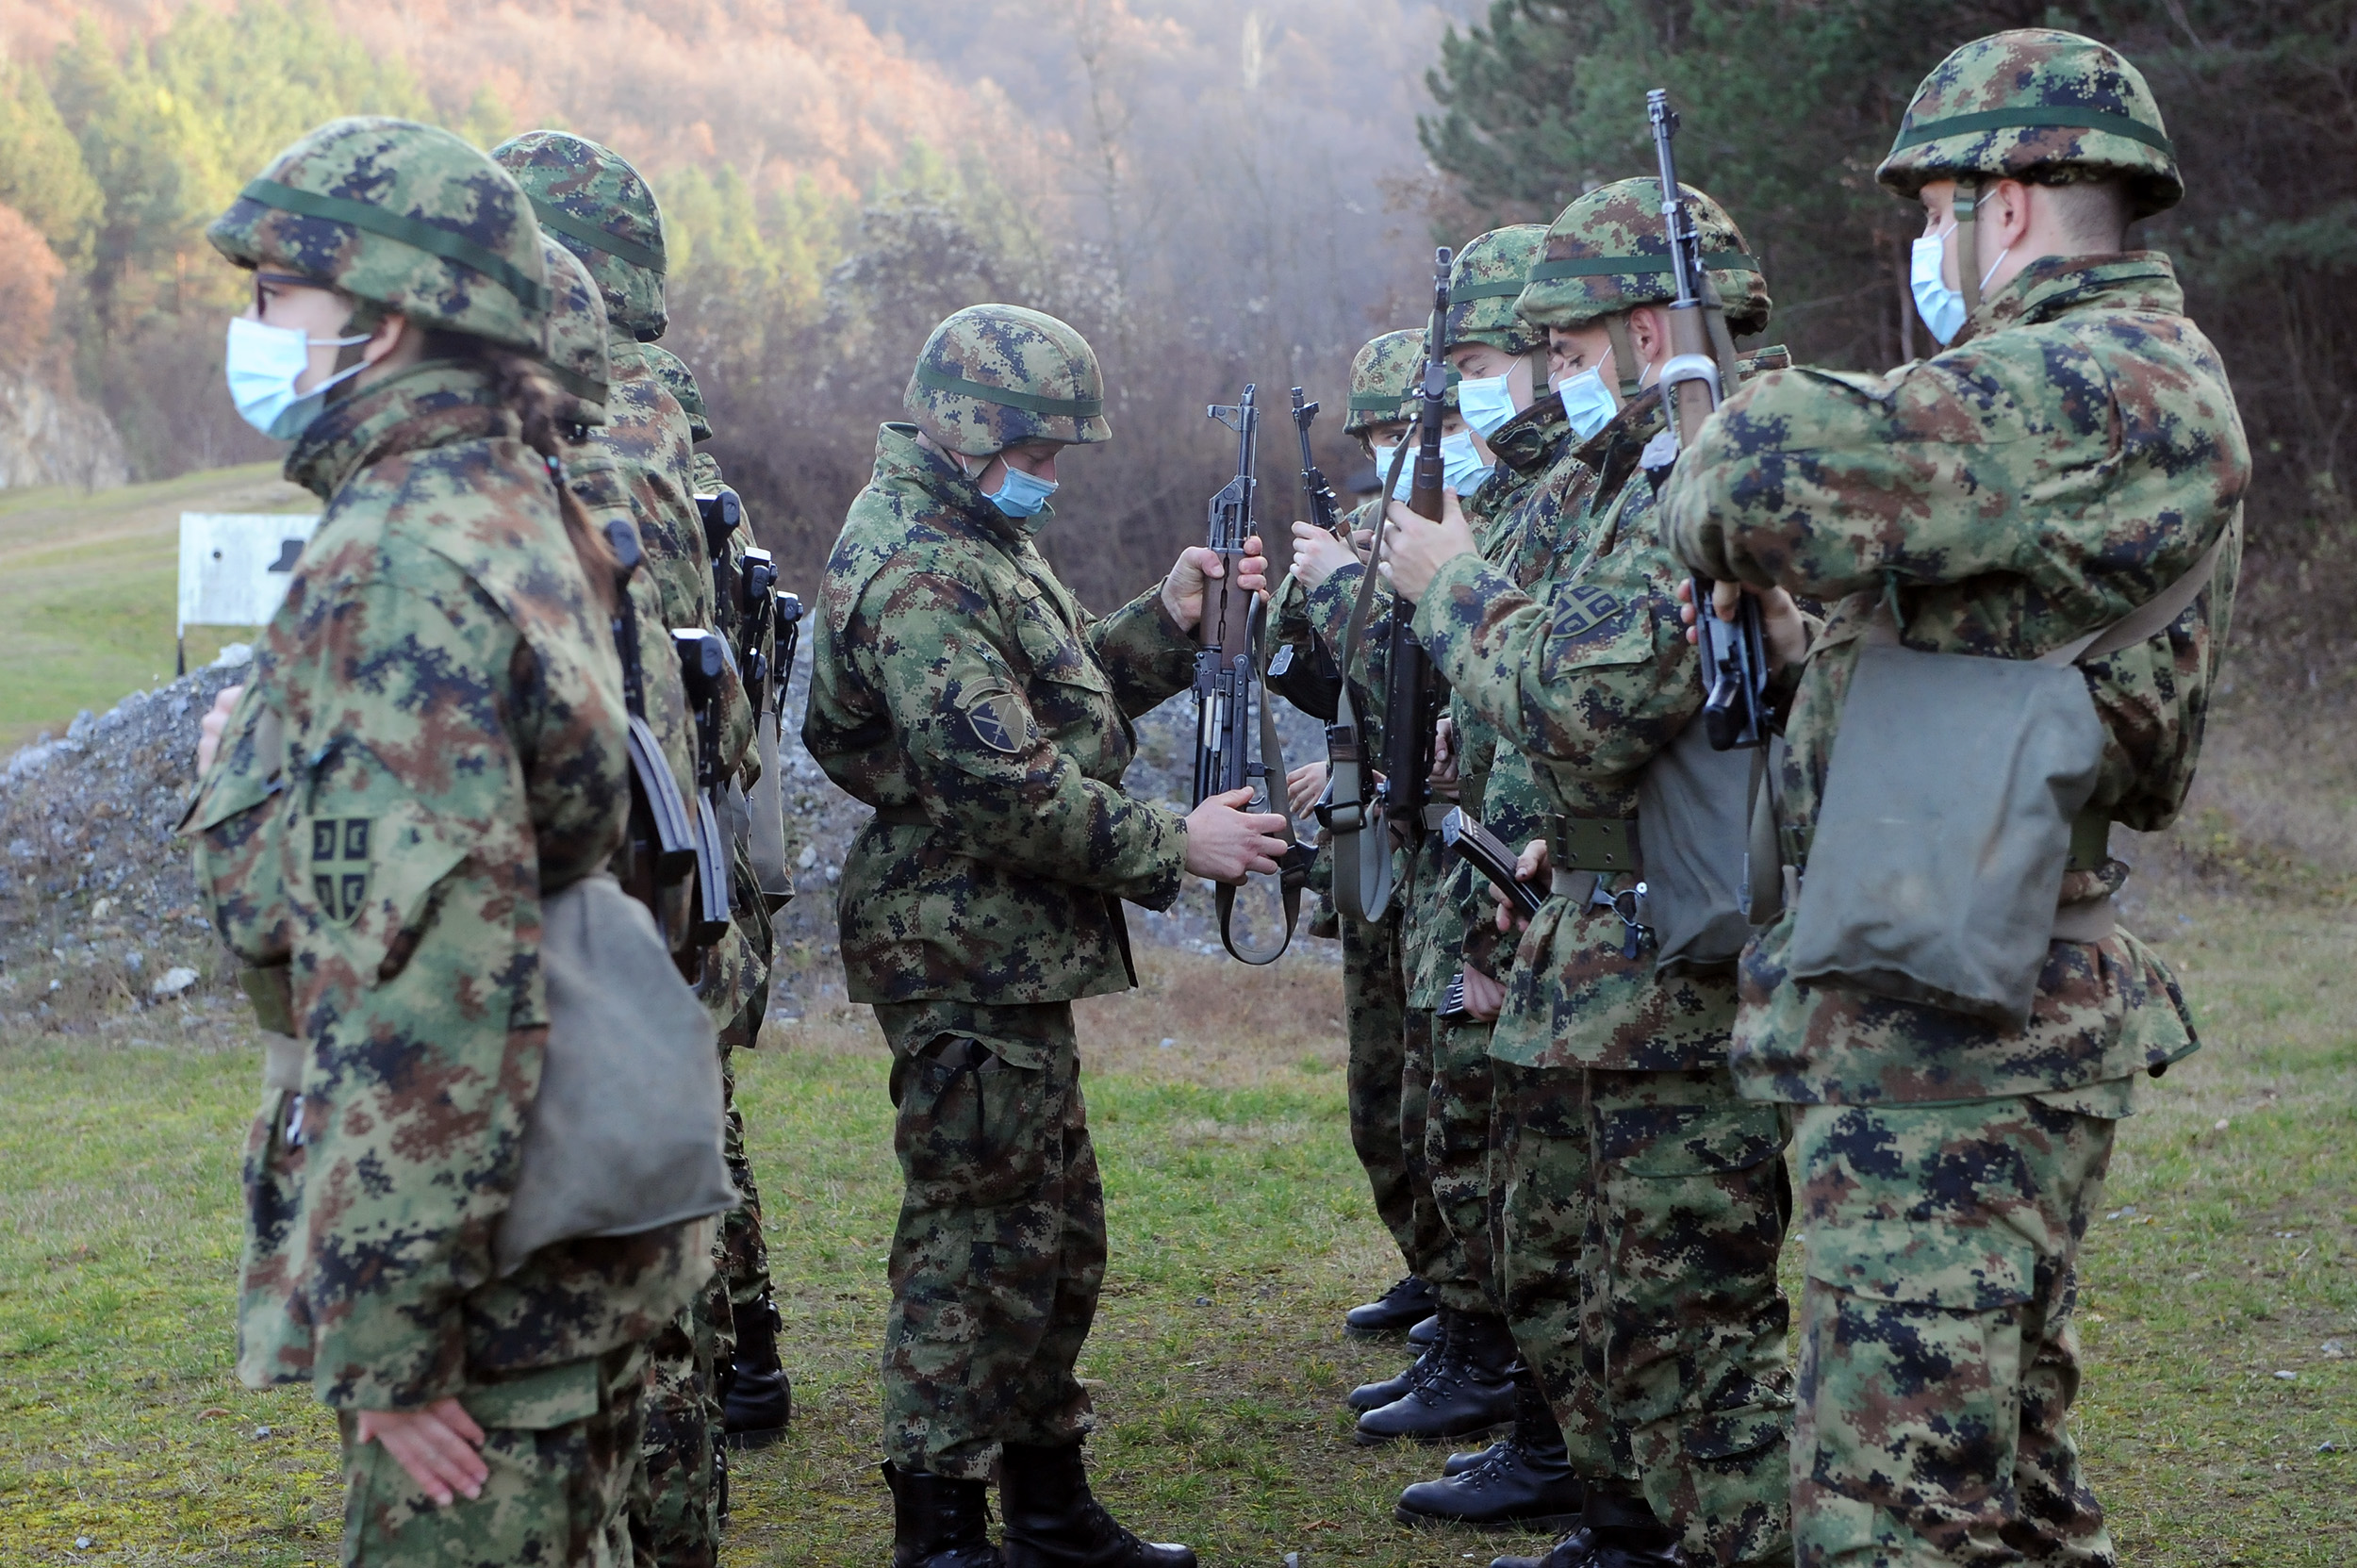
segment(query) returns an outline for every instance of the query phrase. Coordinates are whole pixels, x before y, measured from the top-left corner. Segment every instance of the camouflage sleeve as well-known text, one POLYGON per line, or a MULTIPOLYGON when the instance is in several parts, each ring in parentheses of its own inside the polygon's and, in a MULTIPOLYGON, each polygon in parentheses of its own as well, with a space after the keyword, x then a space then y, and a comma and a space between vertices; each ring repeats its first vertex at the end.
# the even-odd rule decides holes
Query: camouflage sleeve
POLYGON ((284 740, 277 716, 268 707, 260 681, 251 676, 228 721, 213 766, 201 780, 180 827, 192 840, 196 890, 217 933, 233 952, 248 966, 265 967, 286 965, 291 953, 288 909, 278 871, 278 843, 284 817, 275 807, 283 787, 284 740))
POLYGON ((515 1184, 524 1116, 538 1088, 547 1017, 536 968, 539 857, 528 800, 526 747, 548 751, 539 768, 560 768, 553 742, 578 716, 551 712, 525 735, 511 734, 518 659, 531 657, 507 621, 462 586, 378 581, 310 623, 332 646, 301 649, 315 664, 376 671, 365 693, 321 682, 328 699, 304 738, 312 765, 289 791, 287 859, 298 929, 295 1009, 313 1048, 302 1089, 307 1113, 305 1288, 313 1316, 317 1395, 336 1409, 413 1408, 457 1391, 466 1378, 464 1296, 491 1277, 490 1241, 515 1184))
POLYGON ((1124 712, 1135 718, 1192 684, 1197 642, 1170 619, 1158 583, 1127 604, 1087 624, 1082 635, 1113 683, 1114 694, 1124 712))
POLYGON ((1577 776, 1607 778, 1639 768, 1678 734, 1703 699, 1665 559, 1658 551, 1626 542, 1575 579, 1554 582, 1536 599, 1471 553, 1443 564, 1418 607, 1415 631, 1457 694, 1496 726, 1506 739, 1577 776))
MULTIPOLYGON (((1027 700, 1027 686, 996 636, 1008 636, 985 593, 950 573, 909 568, 879 571, 860 597, 841 638, 842 656, 884 704, 928 818, 966 854, 992 865, 1163 908, 1176 898, 1183 872, 1186 834, 1178 813, 1126 796, 1117 785, 1088 777, 1045 733, 1027 700)), ((1133 605, 1098 625, 1125 620, 1133 605)))
POLYGON ((1661 492, 1665 534, 1678 556, 1702 571, 1826 600, 1896 585, 1956 584, 1994 572, 2021 576, 2063 604, 2105 599, 2089 614, 2118 616, 2167 583, 2210 542, 2156 527, 2134 538, 2092 499, 2114 482, 2116 418, 2109 377, 2083 345, 2069 339, 2039 338, 1977 353, 1965 348, 1881 375, 1793 369, 1766 373, 1749 383, 1707 423, 1661 492))

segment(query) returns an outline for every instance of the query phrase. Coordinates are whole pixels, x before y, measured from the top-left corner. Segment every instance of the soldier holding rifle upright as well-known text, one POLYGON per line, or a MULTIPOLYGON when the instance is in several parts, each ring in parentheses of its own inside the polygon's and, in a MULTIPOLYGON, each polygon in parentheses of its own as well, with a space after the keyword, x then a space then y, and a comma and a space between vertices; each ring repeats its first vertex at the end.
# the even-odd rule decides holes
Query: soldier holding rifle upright
MULTIPOLYGON (((997 1475, 1010 1568, 1087 1563, 1189 1568, 1191 1550, 1139 1542, 1090 1495, 1080 1449, 1093 1416, 1073 1367, 1093 1316, 1107 1258, 1102 1197, 1081 1098, 1071 1000, 1134 985, 1121 900, 1166 909, 1188 873, 1228 883, 1277 869, 1284 817, 1243 812, 1250 788, 1211 796, 1187 816, 1124 794, 1119 782, 1135 751, 1131 719, 1193 684, 1206 583, 1228 570, 1208 548, 1185 550, 1162 582, 1101 619, 1082 609, 1033 544, 1067 449, 1111 439, 1097 359, 1080 333, 1052 316, 987 304, 955 312, 928 338, 903 399, 914 422, 882 427, 873 480, 854 502, 831 558, 816 623, 805 745, 832 778, 876 811, 847 855, 840 890, 841 946, 852 999, 872 1003, 889 1045, 905 1195, 893 1245, 883 1367, 886 1461, 899 1568, 985 1568, 1002 1560, 985 1530, 987 1484, 997 1475)), ((1237 587, 1265 588, 1259 538, 1237 559, 1237 587)))
POLYGON ((2065 1422, 2081 1377, 2073 1313, 2076 1255, 2136 1085, 2197 1046, 2178 985, 2157 954, 2116 925, 2110 902, 2129 872, 2106 849, 2109 823, 2166 829, 2189 790, 2234 586, 2250 453, 2219 355, 2189 320, 2168 258, 2126 247, 2126 226, 2178 202, 2184 190, 2166 126, 2142 75, 2103 43, 2036 28, 1994 35, 1958 48, 1917 90, 1878 178, 1925 210, 1913 277, 1921 316, 1945 351, 1884 375, 1783 371, 1747 385, 1709 421, 1661 493, 1666 532, 1680 555, 1719 583, 1821 598, 1831 614, 1777 676, 1788 709, 1777 840, 1792 901, 1744 954, 1733 1066, 1747 1098, 1791 1106, 1807 1248, 1793 1473, 1795 1535, 1804 1563, 2113 1562, 2115 1553, 2065 1422), (1937 896, 1896 910, 1876 896, 1901 878, 1937 896))
MULTIPOLYGON (((1575 422, 1612 409, 1583 452, 1599 475, 1576 523, 1578 558, 1563 575, 1527 590, 1483 560, 1458 507, 1438 527, 1391 507, 1393 581, 1417 602, 1416 627, 1461 701, 1529 756, 1554 815, 1525 861, 1553 893, 1524 936, 1492 1048, 1496 1081, 1505 1292, 1519 1349, 1534 1362, 1585 1487, 1584 1526, 1543 1560, 1547 1568, 1771 1563, 1788 1559, 1786 1310, 1774 1275, 1788 1204, 1780 1115, 1739 1098, 1726 1062, 1736 995, 1725 967, 1663 952, 1645 883, 1658 851, 1643 819, 1651 773, 1698 723, 1705 689, 1677 612, 1682 568, 1660 546, 1643 457, 1666 426, 1660 381, 1680 294, 1658 180, 1623 180, 1580 197, 1555 221, 1516 308, 1552 333, 1560 395, 1575 422)), ((1689 281, 1721 302, 1731 333, 1758 332, 1769 316, 1767 287, 1732 221, 1707 196, 1685 188, 1704 273, 1689 281)))

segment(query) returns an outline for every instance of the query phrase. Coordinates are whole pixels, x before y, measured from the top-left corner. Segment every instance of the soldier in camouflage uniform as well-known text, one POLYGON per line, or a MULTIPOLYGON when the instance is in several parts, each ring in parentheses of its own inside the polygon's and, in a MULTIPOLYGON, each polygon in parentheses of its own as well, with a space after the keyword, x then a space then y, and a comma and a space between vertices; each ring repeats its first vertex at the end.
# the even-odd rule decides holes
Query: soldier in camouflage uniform
MULTIPOLYGON (((610 372, 603 422, 589 437, 612 456, 630 488, 639 535, 668 628, 719 631, 709 555, 695 501, 692 445, 684 413, 657 375, 644 349, 666 329, 664 225, 652 192, 628 161, 601 145, 566 133, 534 130, 504 142, 490 155, 524 188, 543 230, 583 262, 600 287, 607 315, 610 372)), ((633 1527, 640 1555, 664 1568, 708 1568, 717 1563, 725 1494, 725 1458, 718 1375, 721 1345, 732 1326, 726 1279, 717 1278, 651 1348, 645 1467, 633 1506, 633 1527)), ((766 960, 742 916, 703 955, 698 991, 719 1029, 722 1054, 746 1042, 746 1018, 766 988, 766 960)), ((725 779, 740 772, 752 734, 752 717, 733 667, 723 685, 718 770, 725 779)))
POLYGON ((552 481, 558 398, 537 367, 550 283, 527 200, 508 174, 450 133, 394 119, 346 119, 320 127, 280 156, 207 230, 217 250, 255 275, 255 319, 307 337, 316 412, 302 423, 285 471, 327 503, 186 818, 211 917, 242 962, 263 1025, 279 1036, 247 1152, 248 1234, 239 1301, 239 1375, 253 1386, 305 1380, 339 1416, 347 1476, 345 1563, 630 1562, 623 1502, 643 1417, 644 1344, 709 1278, 712 1223, 681 1223, 626 1237, 554 1243, 496 1279, 490 1245, 507 1209, 548 1032, 538 949, 543 898, 604 867, 621 843, 630 793, 620 673, 607 620, 612 556, 552 481))
MULTIPOLYGON (((1352 1144, 1369 1180, 1377 1214, 1392 1234, 1409 1272, 1381 1296, 1346 1313, 1345 1331, 1355 1336, 1382 1336, 1410 1329, 1439 1309, 1429 1279, 1442 1272, 1447 1232, 1430 1197, 1420 1145, 1411 1160, 1404 1129, 1422 1125, 1423 1079, 1412 1089, 1413 1104, 1404 1108, 1405 991, 1398 944, 1399 906, 1396 900, 1384 919, 1373 924, 1340 916, 1348 1053, 1347 1087, 1352 1144)), ((1275 599, 1275 636, 1306 667, 1318 648, 1331 660, 1340 651, 1360 568, 1346 547, 1306 523, 1296 526, 1295 564, 1275 599), (1321 591, 1338 566, 1344 573, 1331 591, 1321 591)), ((1343 428, 1372 457, 1374 437, 1383 434, 1394 446, 1406 432, 1424 335, 1418 329, 1403 329, 1375 338, 1356 354, 1343 428)), ((1355 671, 1354 702, 1369 754, 1380 755, 1382 711, 1379 681, 1355 671)), ((1395 1398, 1404 1384, 1389 1378, 1352 1395, 1352 1407, 1368 1410, 1395 1398)), ((1295 770, 1307 798, 1323 791, 1327 771, 1322 759, 1295 770)), ((1318 876, 1330 875, 1331 842, 1320 845, 1318 876)), ((1367 671, 1380 665, 1380 651, 1369 649, 1367 671)), ((1370 622, 1370 640, 1380 635, 1380 622, 1370 622)))
MULTIPOLYGON (((852 999, 871 1003, 893 1053, 892 1089, 906 1192, 891 1251, 892 1301, 882 1359, 886 1445, 900 1568, 984 1568, 1000 1560, 985 1531, 985 1487, 997 1468, 1011 1568, 1088 1563, 1191 1568, 1192 1551, 1139 1542, 1090 1496, 1080 1450, 1093 1417, 1073 1368, 1092 1318, 1106 1260, 1102 1197, 1081 1098, 1071 999, 1133 985, 1121 900, 1166 909, 1188 873, 1231 882, 1276 867, 1282 817, 1241 813, 1248 790, 1214 796, 1187 816, 1124 795, 1119 781, 1135 750, 1131 719, 1191 684, 1206 574, 1223 570, 1208 549, 1185 551, 1165 580, 1102 619, 1080 606, 1033 545, 1063 448, 1110 439, 1097 361, 1082 337, 1054 317, 987 304, 956 312, 927 339, 903 399, 915 422, 882 428, 873 480, 854 502, 830 560, 816 629, 804 743, 832 779, 876 811, 847 853, 839 901, 842 954, 852 999)), ((1238 587, 1264 587, 1257 538, 1239 570, 1238 587)))
MULTIPOLYGON (((1574 565, 1535 595, 1481 561, 1461 518, 1438 528, 1393 508, 1401 528, 1394 581, 1418 600, 1417 629, 1464 701, 1533 758, 1555 812, 1546 843, 1553 895, 1525 932, 1493 1041, 1501 1099, 1510 1103, 1503 1250, 1510 1289, 1579 1283, 1577 1312, 1564 1300, 1548 1345, 1531 1345, 1587 1485, 1584 1528, 1550 1554, 1549 1566, 1788 1561, 1787 1443, 1791 1397, 1782 1347, 1788 1314, 1774 1274, 1790 1204, 1778 1112, 1739 1099, 1726 1061, 1736 989, 1726 973, 1657 973, 1636 896, 1636 800, 1646 767, 1698 714, 1705 691, 1675 598, 1684 572, 1661 546, 1640 455, 1662 422, 1658 388, 1647 385, 1606 428, 1574 565), (1575 1345, 1585 1377, 1563 1365, 1575 1345)), ((1634 179, 1584 195, 1556 220, 1517 309, 1551 329, 1565 371, 1602 371, 1613 397, 1624 374, 1645 384, 1670 355, 1663 301, 1673 298, 1656 184, 1634 179)), ((1733 223, 1709 197, 1689 191, 1731 330, 1756 333, 1770 309, 1764 283, 1733 223)))
MULTIPOLYGON (((1555 549, 1566 535, 1560 501, 1589 471, 1576 456, 1561 402, 1550 392, 1546 333, 1514 309, 1544 242, 1546 225, 1529 224, 1491 231, 1462 247, 1452 268, 1444 352, 1460 375, 1460 409, 1496 460, 1490 476, 1462 503, 1483 557, 1526 590, 1551 571, 1555 549)), ((1507 1298, 1492 1243, 1503 1192, 1495 1178, 1490 1045, 1514 949, 1501 940, 1487 883, 1468 864, 1445 861, 1434 900, 1431 965, 1443 976, 1453 973, 1463 1005, 1436 1015, 1426 1148, 1436 1204, 1463 1246, 1483 1298, 1448 1304, 1505 1319, 1507 1298)), ((1514 1367, 1514 1427, 1508 1437, 1478 1453, 1452 1455, 1442 1478, 1406 1488, 1395 1510, 1402 1521, 1553 1527, 1578 1519, 1583 1495, 1558 1427, 1526 1357, 1514 1367)), ((1543 834, 1545 807, 1526 761, 1471 705, 1452 695, 1444 731, 1462 810, 1515 847, 1543 834)))
POLYGON ((1833 608, 1787 684, 1780 823, 1785 860, 1805 880, 1853 673, 1878 619, 1909 649, 2017 661, 2037 657, 2154 603, 2167 624, 2079 666, 2106 739, 2026 1025, 2016 1029, 1829 982, 1798 987, 1786 978, 1795 919, 1786 912, 1744 953, 1734 1066, 1746 1095, 1792 1106, 1807 1246, 1793 1473, 1795 1532, 1805 1564, 2111 1563, 2115 1555, 2065 1422, 2081 1376, 2073 1315, 2075 1256, 2135 1083, 2197 1047, 2180 986, 2154 951, 2112 924, 2109 903, 2129 870, 2103 848, 2109 822, 2165 830, 2189 789, 2234 589, 2250 454, 2223 365, 2191 321, 2167 256, 2125 248, 2126 223, 2177 202, 2183 188, 2160 113, 2140 74, 2108 46, 2067 32, 2025 29, 1960 47, 1921 83, 1878 177, 1926 208, 1925 320, 1950 347, 1883 376, 1786 371, 1745 387, 1708 425, 1662 494, 1673 548, 1712 578, 1819 597, 1833 608), (1965 193, 1977 194, 1975 223, 1958 227, 1965 193))
MULTIPOLYGON (((791 1384, 780 1362, 777 1338, 781 1325, 761 1226, 759 1195, 745 1147, 743 1119, 734 1098, 733 1050, 756 1047, 768 1004, 768 977, 776 955, 771 916, 792 894, 791 873, 783 864, 783 801, 777 780, 763 777, 780 767, 775 736, 789 670, 778 668, 774 625, 759 645, 742 606, 721 605, 720 619, 742 670, 756 661, 769 671, 769 688, 757 722, 757 749, 750 751, 726 797, 734 821, 735 886, 733 903, 758 965, 744 985, 743 1006, 730 1028, 722 1030, 727 1162, 742 1201, 722 1222, 720 1269, 731 1310, 716 1360, 724 1429, 732 1448, 762 1447, 781 1438, 791 1418, 791 1384), (753 865, 756 814, 769 812, 776 864, 758 869, 753 865)), ((681 406, 695 450, 691 472, 700 502, 728 489, 717 459, 702 446, 713 435, 700 388, 684 362, 657 344, 643 344, 639 351, 681 406)), ((729 580, 742 584, 745 555, 757 542, 741 516, 725 544, 732 559, 729 580)))

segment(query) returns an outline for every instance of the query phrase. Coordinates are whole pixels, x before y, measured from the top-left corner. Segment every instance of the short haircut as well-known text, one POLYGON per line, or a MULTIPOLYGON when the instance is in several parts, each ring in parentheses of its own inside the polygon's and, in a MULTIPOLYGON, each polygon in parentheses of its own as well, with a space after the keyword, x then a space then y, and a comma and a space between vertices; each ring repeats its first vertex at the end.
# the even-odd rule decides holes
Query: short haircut
POLYGON ((2051 204, 2063 238, 2085 254, 2114 253, 2126 247, 2126 229, 2134 218, 2133 196, 2125 181, 2116 178, 2077 178, 2065 181, 2037 181, 2043 193, 2040 199, 2051 204))

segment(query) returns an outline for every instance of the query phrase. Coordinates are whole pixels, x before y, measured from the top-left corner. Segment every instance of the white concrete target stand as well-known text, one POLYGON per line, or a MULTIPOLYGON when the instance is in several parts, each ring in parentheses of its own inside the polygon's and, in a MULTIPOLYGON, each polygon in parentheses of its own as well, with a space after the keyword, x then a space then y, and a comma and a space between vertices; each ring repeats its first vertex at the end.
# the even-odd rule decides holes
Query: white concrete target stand
POLYGON ((257 627, 268 622, 284 598, 301 551, 320 522, 319 514, 221 514, 183 512, 180 517, 176 629, 178 673, 186 673, 185 633, 190 625, 257 627))

